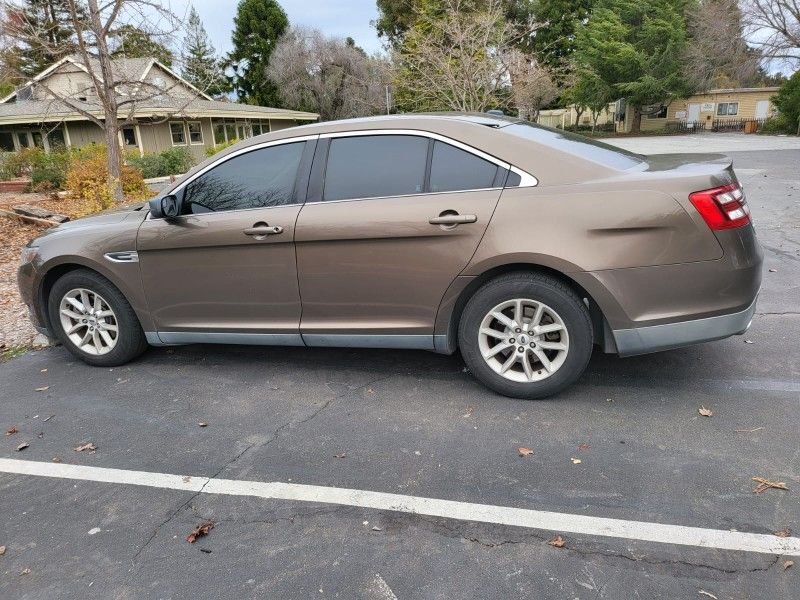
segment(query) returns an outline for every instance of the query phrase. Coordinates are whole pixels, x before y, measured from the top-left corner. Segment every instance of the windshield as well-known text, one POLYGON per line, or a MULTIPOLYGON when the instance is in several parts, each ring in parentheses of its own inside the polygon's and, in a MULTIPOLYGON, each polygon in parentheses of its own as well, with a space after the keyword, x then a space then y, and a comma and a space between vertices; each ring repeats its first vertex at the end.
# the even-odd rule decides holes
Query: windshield
POLYGON ((533 140, 561 151, 573 154, 585 159, 615 170, 626 170, 640 165, 645 162, 642 156, 622 149, 581 135, 528 122, 518 122, 502 128, 502 131, 533 140))

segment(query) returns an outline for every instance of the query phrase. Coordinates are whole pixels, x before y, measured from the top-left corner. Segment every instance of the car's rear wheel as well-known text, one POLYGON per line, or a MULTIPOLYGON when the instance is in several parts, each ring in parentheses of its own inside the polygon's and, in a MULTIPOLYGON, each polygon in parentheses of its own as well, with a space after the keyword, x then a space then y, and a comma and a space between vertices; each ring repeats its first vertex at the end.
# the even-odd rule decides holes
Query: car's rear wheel
POLYGON ((463 358, 474 375, 489 388, 507 396, 530 399, 541 398, 557 393, 576 381, 584 371, 591 355, 593 341, 591 320, 586 306, 581 299, 568 285, 557 279, 543 274, 522 272, 503 275, 488 282, 472 296, 465 307, 459 325, 459 344, 463 358))
POLYGON ((98 366, 117 366, 132 360, 146 349, 147 343, 136 314, 120 291, 104 277, 92 271, 82 269, 69 272, 56 281, 51 290, 48 301, 48 308, 51 326, 56 336, 68 350, 86 363, 98 366))

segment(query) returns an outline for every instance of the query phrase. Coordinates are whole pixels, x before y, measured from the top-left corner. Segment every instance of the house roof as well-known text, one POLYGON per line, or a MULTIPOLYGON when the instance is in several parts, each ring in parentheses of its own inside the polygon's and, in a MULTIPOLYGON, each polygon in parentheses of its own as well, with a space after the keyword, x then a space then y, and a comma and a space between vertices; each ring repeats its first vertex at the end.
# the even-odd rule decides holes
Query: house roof
MULTIPOLYGON (((284 120, 315 121, 319 116, 314 113, 195 98, 187 100, 181 99, 151 100, 137 104, 133 116, 137 119, 157 118, 161 117, 190 118, 212 117, 219 118, 252 118, 261 119, 268 118, 284 120)), ((0 124, 38 124, 42 122, 83 121, 88 119, 75 108, 57 100, 30 101, 0 104, 0 124)), ((79 108, 101 119, 102 112, 97 104, 86 102, 74 102, 79 108)))

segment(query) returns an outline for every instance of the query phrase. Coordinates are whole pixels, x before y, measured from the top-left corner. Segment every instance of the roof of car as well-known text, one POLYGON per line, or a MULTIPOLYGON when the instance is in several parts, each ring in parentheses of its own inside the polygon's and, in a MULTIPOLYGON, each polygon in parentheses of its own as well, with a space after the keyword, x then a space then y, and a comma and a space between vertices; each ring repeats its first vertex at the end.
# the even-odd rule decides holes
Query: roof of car
POLYGON ((434 112, 430 113, 409 113, 389 115, 381 115, 329 121, 324 121, 301 126, 303 128, 324 129, 328 127, 353 124, 373 124, 377 125, 388 122, 396 122, 406 120, 429 120, 462 121, 497 128, 503 127, 520 121, 520 118, 482 113, 458 112, 434 112))

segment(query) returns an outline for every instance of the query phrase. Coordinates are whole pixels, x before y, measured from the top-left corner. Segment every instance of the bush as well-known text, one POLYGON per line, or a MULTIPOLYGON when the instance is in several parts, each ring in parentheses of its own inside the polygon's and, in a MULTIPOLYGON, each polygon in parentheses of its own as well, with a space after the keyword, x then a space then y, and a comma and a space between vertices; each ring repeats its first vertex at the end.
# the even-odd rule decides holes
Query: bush
POLYGON ((40 151, 32 157, 30 173, 32 182, 30 188, 34 191, 47 191, 61 189, 63 188, 69 168, 71 159, 71 155, 68 151, 52 152, 50 154, 40 151))
POLYGON ((239 139, 234 139, 227 142, 226 141, 208 148, 205 151, 206 156, 210 157, 227 148, 239 142, 239 139))
POLYGON ((796 125, 794 128, 790 126, 784 115, 778 114, 765 120, 759 129, 759 133, 770 134, 777 134, 796 133, 796 125))
POLYGON ((163 151, 159 153, 151 153, 140 156, 137 154, 128 154, 127 161, 141 171, 144 178, 151 178, 182 174, 189 170, 194 164, 194 159, 189 149, 185 147, 175 147, 163 151))
POLYGON ((797 133, 800 126, 800 70, 790 78, 783 82, 777 93, 771 100, 780 113, 777 120, 774 125, 782 127, 784 133, 797 133))
MULTIPOLYGON (((73 153, 66 179, 66 186, 72 193, 86 202, 81 215, 91 214, 114 206, 113 190, 108 181, 107 160, 105 146, 97 145, 85 147, 73 153)), ((153 195, 145 183, 140 170, 130 165, 122 165, 121 176, 123 192, 127 199, 144 199, 153 195)))

